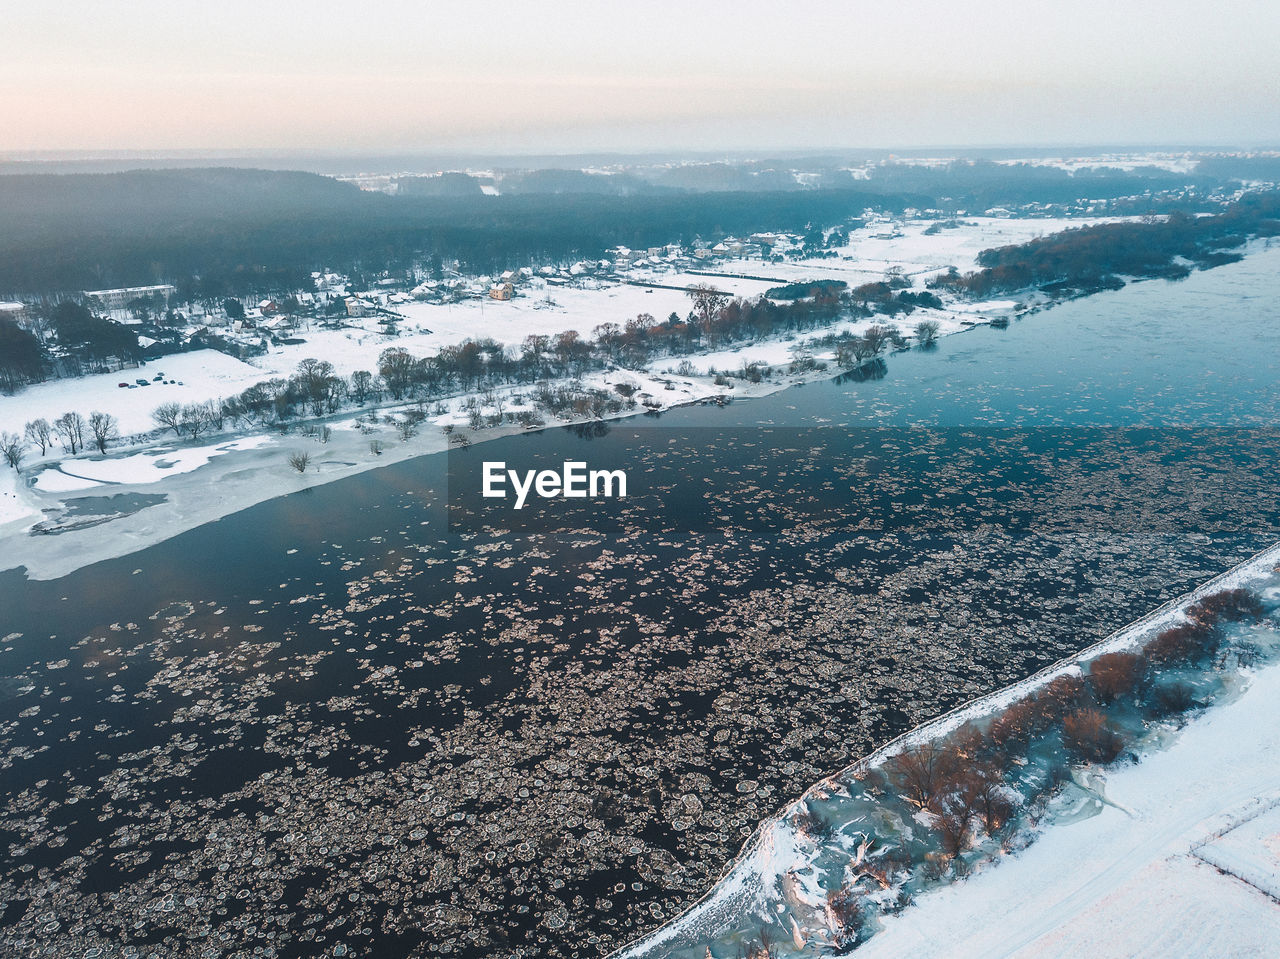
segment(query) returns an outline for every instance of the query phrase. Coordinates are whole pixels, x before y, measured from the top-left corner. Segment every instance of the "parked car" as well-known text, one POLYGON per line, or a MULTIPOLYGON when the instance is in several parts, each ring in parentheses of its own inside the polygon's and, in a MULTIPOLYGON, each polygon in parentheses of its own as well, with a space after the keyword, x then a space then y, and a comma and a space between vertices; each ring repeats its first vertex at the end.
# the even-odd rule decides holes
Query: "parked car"
POLYGON ((126 382, 122 382, 118 383, 118 388, 128 388, 130 384, 126 382))
POLYGON ((134 381, 138 385, 148 385, 149 381, 145 379, 139 378, 134 381))

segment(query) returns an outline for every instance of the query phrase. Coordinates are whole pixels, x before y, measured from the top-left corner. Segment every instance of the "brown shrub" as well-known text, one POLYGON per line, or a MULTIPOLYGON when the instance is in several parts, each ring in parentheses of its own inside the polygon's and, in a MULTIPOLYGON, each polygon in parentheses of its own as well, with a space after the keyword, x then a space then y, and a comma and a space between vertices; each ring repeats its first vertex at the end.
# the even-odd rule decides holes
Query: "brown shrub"
POLYGON ((1074 760, 1102 763, 1110 763, 1116 759, 1124 747, 1124 740, 1114 728, 1104 713, 1097 709, 1088 707, 1077 710, 1063 719, 1062 737, 1063 745, 1074 760))
POLYGON ((967 848, 974 818, 973 811, 963 806, 945 810, 938 816, 938 827, 942 850, 947 857, 954 858, 967 848))
POLYGON ((863 910, 861 902, 856 891, 846 885, 839 890, 829 891, 827 895, 829 913, 833 918, 837 927, 835 930, 836 944, 840 949, 846 949, 856 945, 860 937, 860 931, 863 921, 863 910))
POLYGON ((1003 768, 993 759, 965 767, 956 784, 956 792, 960 795, 963 807, 969 809, 980 820, 988 833, 994 833, 1011 817, 1014 808, 1005 788, 1003 768))
POLYGON ((1199 621, 1181 624, 1162 631, 1144 647, 1144 654, 1155 666, 1164 667, 1193 664, 1209 657, 1217 650, 1219 640, 1211 625, 1199 621))
POLYGON ((1025 747, 1035 733, 1039 714, 1033 703, 1025 699, 1013 703, 992 720, 988 731, 988 735, 994 746, 1003 750, 1025 747))
POLYGON ((1055 678, 1031 697, 1038 716, 1037 732, 1042 733, 1058 723, 1066 714, 1076 708, 1092 701, 1085 681, 1079 675, 1069 674, 1055 678))
POLYGON ((950 749, 957 759, 957 765, 960 761, 969 762, 974 761, 990 751, 991 745, 984 733, 972 724, 966 724, 950 736, 950 749))
POLYGON ((1247 589, 1238 588, 1224 590, 1205 596, 1188 608, 1187 613, 1192 619, 1210 624, 1222 621, 1239 622, 1247 619, 1256 620, 1260 619, 1263 613, 1262 604, 1254 594, 1247 589))
POLYGON ((1115 652, 1099 656, 1089 664, 1089 682, 1097 699, 1101 704, 1109 705, 1124 697, 1132 696, 1143 683, 1146 671, 1146 664, 1142 657, 1132 652, 1115 652))

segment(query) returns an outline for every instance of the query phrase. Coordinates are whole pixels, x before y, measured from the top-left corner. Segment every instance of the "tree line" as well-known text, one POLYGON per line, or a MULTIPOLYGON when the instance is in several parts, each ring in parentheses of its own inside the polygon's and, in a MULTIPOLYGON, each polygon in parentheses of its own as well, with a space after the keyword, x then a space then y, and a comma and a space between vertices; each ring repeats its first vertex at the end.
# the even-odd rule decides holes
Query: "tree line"
POLYGON ((1280 236, 1280 192, 1245 196, 1220 214, 1196 217, 1176 210, 1163 219, 1148 218, 1141 222, 1106 223, 1073 228, 1018 244, 985 250, 978 255, 979 270, 963 275, 953 270, 930 281, 932 289, 950 289, 981 297, 1039 287, 1057 295, 1072 295, 1125 285, 1123 277, 1180 279, 1188 275, 1192 265, 1205 269, 1239 259, 1235 251, 1251 237, 1280 236))
MULTIPOLYGON (((1049 798, 1067 780, 1069 765, 1109 764, 1122 760, 1152 723, 1173 720, 1201 706, 1223 687, 1220 677, 1234 667, 1252 665, 1259 653, 1248 641, 1228 642, 1225 625, 1262 619, 1264 608, 1256 594, 1236 587, 1207 595, 1185 609, 1185 621, 1156 634, 1139 647, 1099 654, 1030 691, 993 714, 971 719, 942 738, 911 742, 880 765, 863 768, 855 777, 883 805, 899 804, 904 819, 920 824, 916 834, 873 856, 857 855, 843 887, 828 894, 838 943, 849 949, 866 937, 868 919, 877 912, 895 911, 903 900, 887 905, 881 891, 903 886, 914 874, 928 881, 966 873, 970 865, 964 854, 987 842, 988 856, 1020 845, 1019 822, 1034 821, 1049 798)), ((803 807, 794 820, 799 829, 817 835, 825 825, 803 807)), ((880 843, 875 834, 866 836, 864 852, 880 843)))
POLYGON ((36 293, 173 282, 185 299, 249 293, 280 294, 308 286, 312 271, 323 266, 346 273, 400 271, 439 257, 458 262, 464 272, 485 273, 501 268, 595 258, 617 244, 637 248, 760 231, 803 231, 812 223, 837 223, 870 207, 893 213, 928 200, 853 189, 743 193, 663 193, 621 196, 570 193, 493 196, 388 197, 314 174, 233 169, 135 171, 104 175, 16 175, 0 178, 0 291, 36 293))
POLYGON ((87 418, 78 412, 68 411, 50 422, 43 417, 27 422, 21 435, 5 431, 0 434, 0 454, 8 465, 16 470, 20 469, 29 449, 38 449, 41 456, 46 455, 56 442, 67 453, 75 455, 88 449, 90 444, 104 455, 110 443, 119 438, 118 420, 113 416, 99 411, 92 412, 87 418))

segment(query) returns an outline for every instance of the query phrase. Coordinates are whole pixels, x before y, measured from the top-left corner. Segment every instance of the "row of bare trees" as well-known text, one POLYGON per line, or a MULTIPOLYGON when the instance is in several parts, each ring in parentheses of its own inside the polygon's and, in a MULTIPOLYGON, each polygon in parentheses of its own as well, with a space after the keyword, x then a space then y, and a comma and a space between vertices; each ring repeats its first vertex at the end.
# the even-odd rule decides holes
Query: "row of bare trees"
POLYGON ((1082 672, 1062 674, 1004 709, 986 724, 969 724, 944 742, 927 742, 907 748, 884 763, 884 772, 905 803, 930 812, 943 854, 952 859, 969 847, 979 827, 992 835, 1010 820, 1019 797, 1009 784, 1009 776, 1035 742, 1058 743, 1067 761, 1108 764, 1119 758, 1128 744, 1124 724, 1114 716, 1137 710, 1139 718, 1166 716, 1196 704, 1189 687, 1166 676, 1170 669, 1203 667, 1223 649, 1222 623, 1258 619, 1264 611, 1259 599, 1247 589, 1230 589, 1209 594, 1187 608, 1187 621, 1158 633, 1141 649, 1104 653, 1085 663, 1082 672))
POLYGON ((167 402, 157 407, 152 414, 153 421, 163 430, 172 430, 177 437, 185 435, 195 440, 206 433, 220 431, 225 428, 227 415, 227 406, 222 400, 208 400, 189 404, 180 404, 176 402, 167 402))
POLYGON ((41 456, 45 456, 56 441, 68 454, 74 455, 88 448, 90 443, 101 453, 105 453, 110 443, 119 437, 118 422, 114 416, 98 411, 92 412, 87 419, 80 412, 68 411, 51 422, 42 418, 25 423, 23 435, 6 432, 0 434, 0 455, 11 468, 19 469, 29 448, 38 448, 41 456))

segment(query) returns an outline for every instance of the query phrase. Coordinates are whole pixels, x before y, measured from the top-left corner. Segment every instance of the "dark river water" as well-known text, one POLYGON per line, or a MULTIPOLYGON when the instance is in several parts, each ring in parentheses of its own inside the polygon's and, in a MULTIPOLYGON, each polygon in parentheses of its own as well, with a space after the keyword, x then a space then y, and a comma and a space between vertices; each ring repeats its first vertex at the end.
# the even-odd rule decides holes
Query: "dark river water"
POLYGON ((0 573, 0 955, 300 956, 602 955, 673 915, 708 887, 757 822, 815 780, 917 722, 1066 655, 1279 538, 1277 396, 1280 338, 1280 248, 1177 283, 1143 283, 888 358, 882 368, 723 407, 692 407, 590 429, 552 429, 411 461, 268 502, 143 551, 45 583, 0 573), (523 469, 571 460, 629 472, 626 499, 540 501, 519 512, 476 495, 484 459, 523 469))

